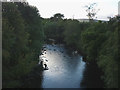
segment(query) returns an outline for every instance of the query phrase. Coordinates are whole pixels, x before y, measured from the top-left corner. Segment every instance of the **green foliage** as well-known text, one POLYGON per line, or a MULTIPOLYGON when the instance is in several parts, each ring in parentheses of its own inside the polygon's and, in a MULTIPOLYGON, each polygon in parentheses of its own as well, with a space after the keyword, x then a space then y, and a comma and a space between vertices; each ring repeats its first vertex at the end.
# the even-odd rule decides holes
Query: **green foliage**
POLYGON ((16 3, 18 6, 18 10, 21 12, 22 16, 23 17, 27 27, 26 26, 26 30, 29 34, 29 45, 31 49, 32 52, 35 52, 35 56, 36 58, 37 56, 37 58, 34 59, 37 59, 38 58, 37 55, 38 56, 40 51, 39 51, 41 48, 44 41, 43 39, 44 35, 43 28, 42 27, 42 23, 41 25, 42 21, 42 20, 38 12, 39 12, 37 8, 33 6, 29 6, 28 3, 16 3))
POLYGON ((64 27, 64 20, 62 19, 63 15, 61 14, 55 14, 54 17, 53 17, 49 19, 45 19, 43 20, 44 26, 44 30, 46 39, 51 39, 49 38, 53 39, 57 40, 55 41, 59 43, 63 42, 63 37, 64 39, 63 35, 64 27))
POLYGON ((106 38, 105 34, 106 30, 106 28, 104 24, 105 23, 98 23, 100 22, 91 24, 91 26, 84 31, 82 32, 81 37, 82 45, 83 49, 87 55, 87 60, 91 62, 91 61, 95 62, 93 61, 97 59, 96 58, 98 55, 98 53, 101 48, 102 43, 104 42, 106 38))
POLYGON ((52 21, 58 21, 63 19, 64 17, 64 15, 59 13, 55 13, 57 14, 54 14, 54 16, 50 18, 52 21))
POLYGON ((100 23, 95 23, 91 24, 91 26, 89 28, 82 32, 81 36, 82 38, 81 37, 82 45, 83 49, 87 55, 87 62, 91 63, 93 62, 98 64, 99 68, 101 68, 104 73, 103 77, 102 75, 102 79, 103 79, 105 83, 105 87, 110 88, 118 88, 118 25, 117 27, 119 19, 115 19, 118 17, 114 18, 112 18, 108 23, 104 23, 98 22, 100 23))
POLYGON ((105 83, 106 87, 110 88, 114 88, 118 87, 118 65, 119 61, 118 60, 119 56, 118 51, 119 47, 119 37, 118 33, 120 33, 120 24, 119 27, 120 21, 120 16, 115 17, 111 18, 109 22, 94 22, 94 21, 87 23, 81 23, 76 20, 67 19, 63 19, 65 15, 58 13, 54 15, 54 16, 49 19, 47 19, 41 18, 36 7, 31 6, 27 3, 23 2, 23 3, 19 2, 13 3, 3 3, 2 6, 2 26, 3 28, 2 33, 3 39, 2 46, 3 72, 3 86, 4 88, 11 87, 20 87, 20 79, 26 74, 31 71, 32 67, 37 63, 39 53, 44 42, 44 38, 47 39, 54 39, 59 43, 64 43, 69 46, 70 46, 78 51, 82 51, 86 56, 87 57, 86 62, 92 63, 96 63, 101 70, 105 73, 102 77, 105 83))
POLYGON ((3 81, 3 88, 9 88, 20 87, 21 85, 20 79, 25 75, 30 72, 35 65, 38 61, 38 56, 40 52, 43 42, 44 35, 41 23, 41 19, 39 14, 37 8, 33 7, 28 5, 28 3, 11 3, 6 2, 2 3, 2 28, 3 26, 2 34, 3 38, 2 39, 3 43, 2 41, 3 48, 2 46, 2 65, 3 73, 2 71, 3 81), (27 14, 25 13, 28 12, 27 14))
POLYGON ((54 15, 54 19, 53 17, 50 19, 44 21, 47 23, 44 23, 45 28, 45 34, 47 37, 45 38, 52 38, 56 40, 58 40, 55 38, 60 38, 60 36, 64 37, 62 39, 67 46, 70 46, 78 51, 82 52, 82 53, 86 59, 85 61, 92 65, 97 64, 99 68, 103 71, 103 76, 101 76, 101 79, 103 79, 105 83, 105 87, 110 88, 117 88, 118 86, 118 59, 119 37, 118 39, 119 28, 118 23, 120 23, 120 19, 119 16, 114 18, 111 18, 109 22, 101 22, 103 21, 96 22, 92 21, 88 23, 81 23, 76 20, 68 20, 66 19, 62 20, 62 23, 60 23, 60 19, 59 21, 54 15), (62 33, 59 32, 60 28, 59 25, 61 25, 62 31, 62 33))
POLYGON ((65 39, 65 42, 69 45, 78 43, 76 41, 76 39, 79 40, 79 35, 77 34, 81 34, 79 32, 79 22, 74 20, 68 20, 67 22, 66 20, 66 25, 64 33, 65 37, 64 41, 65 39))
POLYGON ((119 46, 118 41, 118 36, 119 38, 118 33, 118 26, 117 26, 119 22, 118 21, 119 17, 118 19, 114 18, 113 17, 114 23, 113 21, 109 21, 108 25, 111 27, 108 27, 109 31, 105 32, 110 34, 107 34, 107 40, 103 43, 102 48, 99 52, 98 60, 98 64, 100 68, 101 67, 105 74, 103 78, 106 84, 106 87, 113 88, 118 88, 118 62, 119 64, 118 57, 118 44, 119 46))

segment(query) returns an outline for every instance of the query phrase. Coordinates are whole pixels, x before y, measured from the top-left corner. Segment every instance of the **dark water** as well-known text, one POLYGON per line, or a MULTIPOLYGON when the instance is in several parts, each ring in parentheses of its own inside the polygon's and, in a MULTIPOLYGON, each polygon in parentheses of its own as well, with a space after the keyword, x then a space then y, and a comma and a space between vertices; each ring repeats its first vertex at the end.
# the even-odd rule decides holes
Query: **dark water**
POLYGON ((46 47, 46 51, 43 52, 43 56, 42 54, 40 57, 45 60, 47 65, 49 69, 47 70, 43 70, 42 72, 42 68, 40 64, 39 65, 40 61, 33 69, 32 72, 22 79, 23 84, 22 87, 23 88, 100 88, 104 87, 103 81, 100 78, 101 75, 102 77, 102 74, 99 69, 96 65, 88 64, 87 64, 82 60, 82 56, 78 55, 80 54, 75 54, 71 51, 65 48, 64 45, 45 45, 46 47), (46 61, 47 60, 49 61, 46 61))
POLYGON ((101 72, 101 71, 96 64, 87 64, 84 71, 83 75, 83 79, 81 83, 81 86, 88 88, 104 88, 104 83, 102 79, 101 78, 102 74, 103 76, 103 72, 101 72))
POLYGON ((42 84, 42 88, 79 88, 84 87, 80 85, 82 84, 80 84, 83 79, 83 73, 85 69, 85 64, 86 66, 85 62, 83 62, 82 58, 83 57, 77 54, 75 54, 70 51, 65 49, 63 45, 45 45, 46 47, 46 52, 45 50, 44 55, 40 56, 40 57, 44 59, 44 62, 47 58, 48 62, 46 60, 47 67, 48 65, 49 70, 44 70, 43 73, 42 84))

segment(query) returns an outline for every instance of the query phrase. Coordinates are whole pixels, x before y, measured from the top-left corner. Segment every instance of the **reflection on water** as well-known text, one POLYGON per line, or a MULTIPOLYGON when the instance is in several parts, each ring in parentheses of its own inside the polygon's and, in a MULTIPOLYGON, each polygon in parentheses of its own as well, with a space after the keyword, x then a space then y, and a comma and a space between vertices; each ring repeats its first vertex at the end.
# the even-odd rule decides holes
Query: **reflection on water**
POLYGON ((98 68, 96 64, 93 65, 89 64, 87 65, 86 65, 83 75, 83 81, 82 79, 81 85, 86 87, 89 88, 103 88, 104 87, 104 83, 103 80, 101 80, 102 73, 100 69, 98 68))
POLYGON ((83 72, 85 68, 85 62, 82 61, 82 56, 78 55, 79 54, 74 54, 70 51, 66 50, 63 45, 45 45, 46 49, 47 50, 43 53, 45 54, 41 56, 42 58, 42 59, 46 60, 47 58, 48 62, 46 62, 49 69, 50 70, 44 70, 43 73, 42 87, 45 88, 79 88, 81 87, 80 84, 82 80, 83 76, 83 72))

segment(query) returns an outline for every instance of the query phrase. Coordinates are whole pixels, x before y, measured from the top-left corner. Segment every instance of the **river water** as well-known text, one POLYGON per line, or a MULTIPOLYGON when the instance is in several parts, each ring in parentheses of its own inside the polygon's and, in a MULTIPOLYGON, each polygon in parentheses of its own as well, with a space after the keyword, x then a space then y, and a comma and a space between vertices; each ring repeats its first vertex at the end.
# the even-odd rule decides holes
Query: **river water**
POLYGON ((65 45, 48 45, 48 44, 44 46, 46 47, 45 50, 47 51, 44 51, 43 55, 40 56, 46 63, 49 69, 48 70, 44 70, 43 72, 42 83, 42 88, 82 88, 81 84, 80 84, 83 78, 83 74, 85 69, 86 64, 85 63, 82 59, 82 56, 78 54, 76 54, 68 50, 63 46, 65 45))
POLYGON ((78 54, 73 53, 71 50, 65 48, 64 45, 51 45, 47 44, 44 52, 42 53, 44 54, 39 57, 42 59, 43 59, 49 69, 47 70, 42 70, 42 68, 40 64, 40 60, 39 62, 32 70, 30 73, 21 79, 22 80, 22 84, 21 88, 100 88, 104 87, 104 84, 102 80, 101 79, 102 74, 98 67, 94 64, 87 64, 82 60, 82 56, 78 54))

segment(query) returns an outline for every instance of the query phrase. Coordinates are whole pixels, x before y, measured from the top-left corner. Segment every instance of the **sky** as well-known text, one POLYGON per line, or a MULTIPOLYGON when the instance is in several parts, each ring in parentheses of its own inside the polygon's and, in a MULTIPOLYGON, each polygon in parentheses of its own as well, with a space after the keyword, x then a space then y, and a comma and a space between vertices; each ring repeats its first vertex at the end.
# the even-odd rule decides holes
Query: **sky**
POLYGON ((93 4, 91 3, 96 3, 97 5, 96 4, 96 9, 100 9, 97 14, 97 16, 96 14, 97 19, 106 20, 108 20, 108 17, 112 17, 118 14, 118 3, 120 0, 27 0, 27 1, 30 5, 35 6, 37 7, 41 16, 41 17, 45 18, 49 18, 53 16, 54 14, 59 13, 64 14, 65 17, 63 17, 69 19, 69 18, 73 19, 71 18, 78 19, 88 19, 87 15, 86 17, 87 14, 85 6, 88 5, 93 4))

